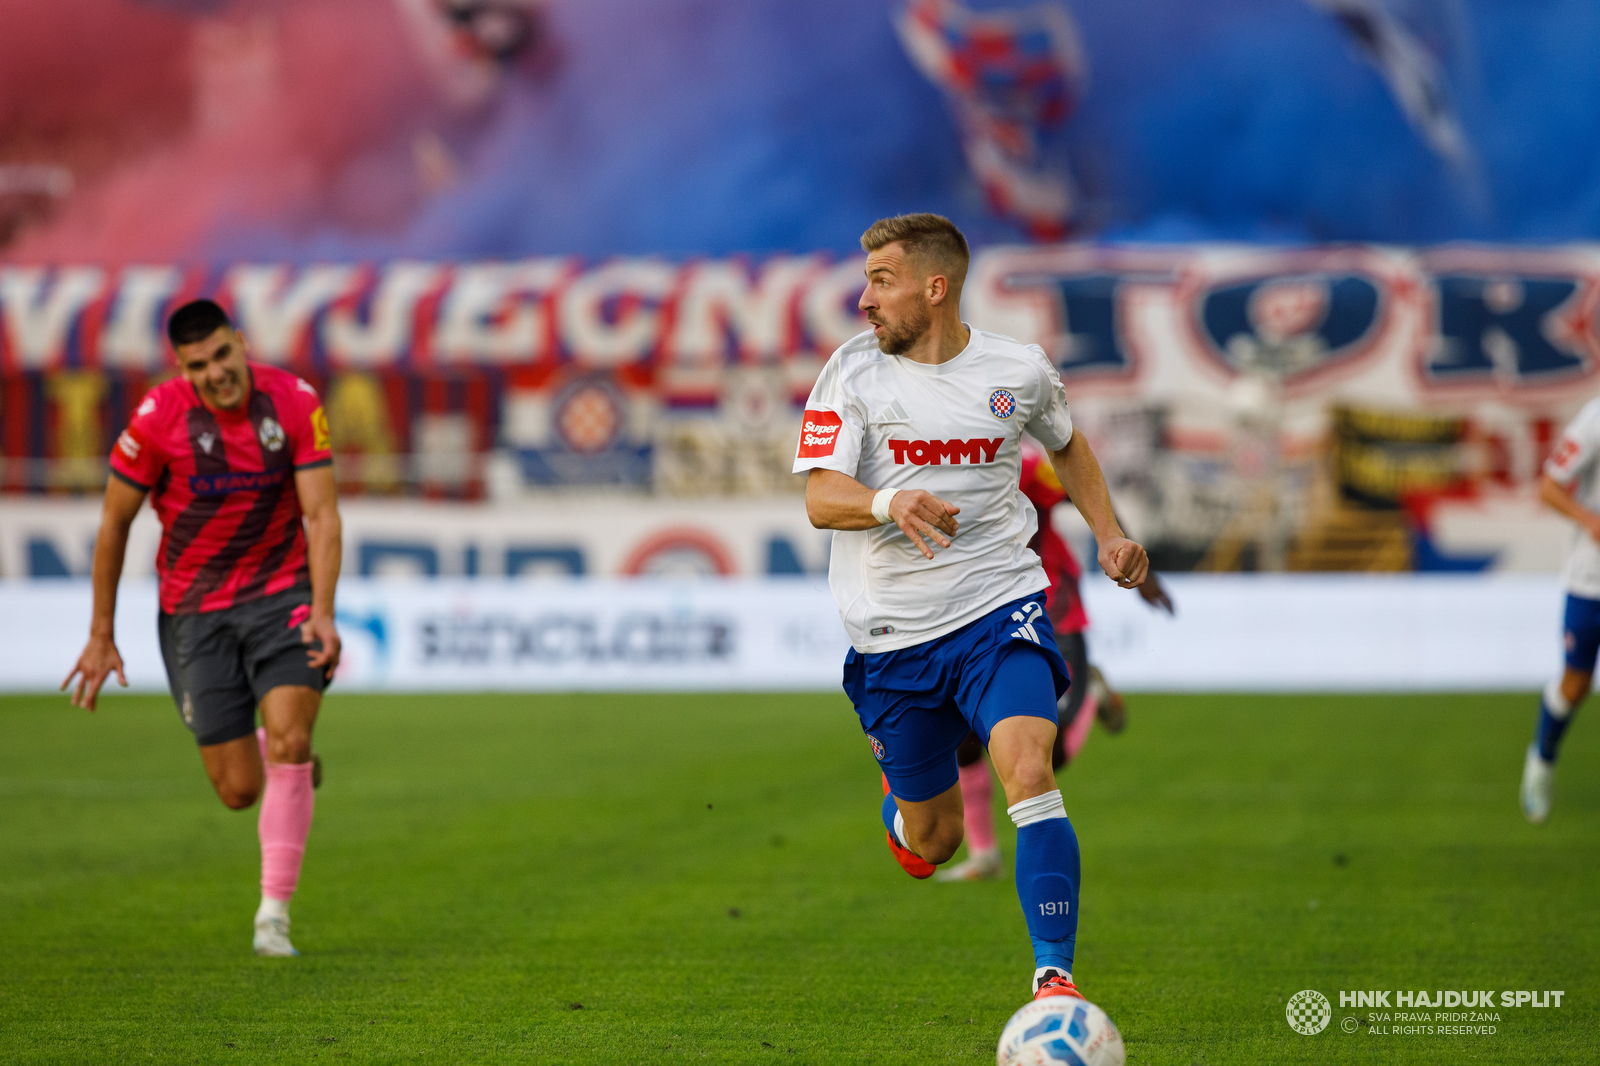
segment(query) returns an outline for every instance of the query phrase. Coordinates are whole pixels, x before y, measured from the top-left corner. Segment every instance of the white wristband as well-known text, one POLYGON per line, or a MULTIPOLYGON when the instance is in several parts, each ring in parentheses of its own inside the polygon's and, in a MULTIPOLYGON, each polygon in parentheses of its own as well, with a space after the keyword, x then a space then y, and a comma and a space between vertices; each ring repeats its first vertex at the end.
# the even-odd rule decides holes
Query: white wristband
POLYGON ((877 491, 874 496, 871 509, 874 517, 880 525, 888 524, 893 521, 889 512, 889 507, 892 499, 899 490, 890 488, 877 491))

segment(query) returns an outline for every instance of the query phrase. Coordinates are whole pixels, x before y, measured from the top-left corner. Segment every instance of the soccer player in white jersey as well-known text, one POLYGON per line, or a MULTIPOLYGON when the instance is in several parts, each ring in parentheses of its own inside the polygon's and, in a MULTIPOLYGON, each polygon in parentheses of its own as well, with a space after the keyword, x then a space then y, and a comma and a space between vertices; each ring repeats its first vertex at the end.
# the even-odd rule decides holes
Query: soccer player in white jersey
POLYGON ((1087 441, 1074 432, 1059 375, 1040 348, 970 328, 960 319, 959 300, 970 254, 964 236, 947 219, 926 213, 879 220, 862 235, 867 283, 859 304, 873 328, 843 345, 825 365, 807 403, 795 470, 808 472, 806 507, 813 525, 834 530, 828 579, 852 644, 844 665, 844 682, 884 777, 883 817, 890 849, 907 873, 923 879, 954 854, 964 835, 956 749, 971 730, 986 744, 1018 830, 1015 881, 1035 952, 1034 996, 1079 995, 1072 979, 1080 880, 1079 846, 1054 778, 1051 753, 1057 734, 1057 700, 1070 680, 1044 608, 1048 577, 1028 545, 1037 525, 1035 510, 1018 487, 1023 431, 1045 446, 1056 473, 1095 533, 1101 567, 1124 588, 1137 588, 1149 568, 1145 551, 1118 528, 1102 474, 1087 441))
POLYGON ((1545 504, 1574 521, 1577 527, 1563 574, 1566 596, 1564 626, 1565 669, 1559 680, 1553 678, 1543 691, 1535 739, 1526 752, 1521 788, 1521 805, 1529 822, 1543 823, 1551 809, 1554 766, 1559 746, 1574 713, 1589 692, 1600 644, 1600 397, 1588 402, 1565 430, 1546 463, 1540 479, 1540 497, 1545 504))

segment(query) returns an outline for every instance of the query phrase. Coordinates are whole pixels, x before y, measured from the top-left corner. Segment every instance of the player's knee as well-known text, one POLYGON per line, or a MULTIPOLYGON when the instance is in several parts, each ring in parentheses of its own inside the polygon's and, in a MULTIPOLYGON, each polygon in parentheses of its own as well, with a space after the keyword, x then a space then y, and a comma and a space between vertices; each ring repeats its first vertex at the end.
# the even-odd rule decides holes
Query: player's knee
POLYGON ((1588 696, 1591 688, 1592 680, 1590 676, 1573 671, 1567 673, 1562 679, 1561 686, 1562 696, 1571 707, 1575 707, 1588 696))
POLYGON ((1018 760, 1007 788, 1008 799, 1013 795, 1031 797, 1053 791, 1058 788, 1051 753, 1041 752, 1018 760))
POLYGON ((936 865, 949 861, 961 845, 963 838, 963 827, 958 821, 952 825, 941 823, 927 839, 919 842, 921 857, 936 865))
POLYGON ((953 815, 945 814, 936 819, 923 837, 918 840, 920 856, 933 864, 941 864, 951 859, 962 843, 964 836, 964 820, 959 814, 953 815))
POLYGON ((910 844, 917 855, 934 864, 942 863, 952 857, 963 841, 964 825, 961 814, 923 812, 922 817, 907 820, 905 829, 910 844))
POLYGON ((247 786, 242 787, 225 784, 218 784, 217 791, 219 797, 225 806, 233 810, 243 810, 252 807, 259 798, 259 789, 247 786))
POLYGON ((309 729, 301 727, 294 727, 277 733, 268 732, 267 757, 270 762, 281 764, 297 764, 311 761, 311 735, 309 729))

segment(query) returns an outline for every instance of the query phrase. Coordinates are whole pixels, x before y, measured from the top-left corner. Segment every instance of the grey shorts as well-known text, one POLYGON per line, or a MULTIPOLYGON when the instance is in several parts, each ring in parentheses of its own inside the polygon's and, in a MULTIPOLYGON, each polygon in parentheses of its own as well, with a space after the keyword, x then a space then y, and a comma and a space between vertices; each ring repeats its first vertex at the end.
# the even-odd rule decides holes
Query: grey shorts
POLYGON ((255 732, 257 706, 266 692, 280 685, 299 685, 323 692, 326 683, 321 671, 307 664, 308 651, 321 648, 320 640, 308 645, 302 642, 299 626, 309 612, 311 593, 305 589, 293 589, 217 611, 158 616, 159 639, 171 691, 184 722, 201 746, 221 744, 255 732))

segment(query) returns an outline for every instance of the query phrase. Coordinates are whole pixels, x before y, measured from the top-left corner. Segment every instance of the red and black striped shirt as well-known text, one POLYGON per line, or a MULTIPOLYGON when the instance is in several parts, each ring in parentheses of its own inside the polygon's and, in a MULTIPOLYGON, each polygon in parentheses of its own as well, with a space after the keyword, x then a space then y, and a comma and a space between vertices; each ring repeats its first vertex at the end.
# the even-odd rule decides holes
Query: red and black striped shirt
POLYGON ((161 611, 172 614, 212 611, 311 583, 294 472, 332 463, 325 415, 314 389, 299 377, 275 367, 249 363, 251 387, 246 403, 233 410, 215 411, 205 405, 192 385, 180 376, 151 389, 111 451, 112 475, 151 494, 151 502, 164 528, 157 560, 161 611))

